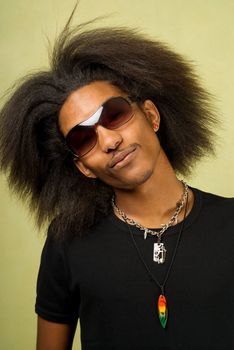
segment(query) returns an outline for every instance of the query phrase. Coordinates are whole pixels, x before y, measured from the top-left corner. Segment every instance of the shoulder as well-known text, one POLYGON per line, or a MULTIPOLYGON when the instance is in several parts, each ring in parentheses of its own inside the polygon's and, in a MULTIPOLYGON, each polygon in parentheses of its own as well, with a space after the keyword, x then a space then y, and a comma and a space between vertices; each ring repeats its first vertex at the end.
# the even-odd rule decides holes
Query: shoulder
POLYGON ((201 207, 202 212, 209 216, 211 216, 214 220, 222 217, 222 219, 228 218, 230 220, 231 218, 234 222, 234 198, 230 198, 207 192, 192 188, 192 190, 195 196, 195 199, 199 200, 201 207))
POLYGON ((72 227, 64 227, 63 234, 59 236, 56 233, 57 224, 53 220, 49 226, 46 239, 45 246, 48 249, 52 249, 58 252, 63 253, 72 246, 77 245, 83 245, 92 240, 96 237, 100 240, 104 236, 108 233, 108 231, 112 226, 111 215, 107 215, 103 216, 95 223, 91 226, 87 224, 84 227, 82 231, 77 230, 76 226, 72 227))
POLYGON ((207 192, 197 189, 192 189, 195 193, 196 194, 200 195, 204 204, 211 205, 218 205, 216 206, 224 205, 228 207, 234 207, 234 197, 225 197, 220 195, 207 192))

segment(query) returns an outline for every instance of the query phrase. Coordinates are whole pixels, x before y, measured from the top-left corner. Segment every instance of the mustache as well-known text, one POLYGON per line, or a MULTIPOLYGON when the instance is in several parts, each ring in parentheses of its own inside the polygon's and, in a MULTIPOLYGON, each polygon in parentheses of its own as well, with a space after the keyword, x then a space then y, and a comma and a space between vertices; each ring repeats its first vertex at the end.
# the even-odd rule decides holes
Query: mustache
POLYGON ((136 149, 138 145, 135 143, 134 143, 121 150, 118 150, 114 151, 111 159, 108 163, 108 167, 111 168, 113 168, 116 164, 124 159, 128 154, 132 153, 136 149))

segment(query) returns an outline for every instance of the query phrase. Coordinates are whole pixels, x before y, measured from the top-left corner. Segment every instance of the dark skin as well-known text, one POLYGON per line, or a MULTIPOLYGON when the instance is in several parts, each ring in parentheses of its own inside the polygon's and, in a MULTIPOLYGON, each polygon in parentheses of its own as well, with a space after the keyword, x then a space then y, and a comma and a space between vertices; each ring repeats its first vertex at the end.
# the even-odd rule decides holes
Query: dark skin
MULTIPOLYGON (((75 161, 77 167, 87 178, 98 178, 112 187, 115 193, 116 205, 125 212, 127 216, 149 228, 161 227, 161 223, 167 223, 175 210, 176 204, 182 197, 183 187, 160 144, 157 133, 160 128, 160 115, 154 103, 150 100, 145 100, 139 109, 136 103, 132 103, 133 117, 130 121, 116 129, 111 130, 99 125, 96 129, 98 140, 97 145, 81 158, 75 161), (117 153, 131 149, 132 144, 136 146, 134 151, 129 154, 125 159, 114 166, 110 166, 112 160, 117 153)), ((65 137, 71 128, 89 118, 105 101, 114 96, 126 96, 126 94, 118 88, 105 81, 95 81, 73 92, 66 100, 60 112, 59 121, 61 131, 65 137)), ((188 213, 193 205, 193 194, 189 190, 188 213)), ((184 213, 181 211, 178 221, 182 220, 184 213)))
POLYGON ((68 350, 72 349, 72 345, 77 323, 71 325, 67 324, 61 324, 47 321, 40 317, 38 317, 38 326, 37 339, 37 343, 36 350, 68 350))
MULTIPOLYGON (((93 149, 80 159, 74 160, 77 167, 84 175, 90 178, 99 178, 113 187, 115 192, 117 205, 131 218, 149 228, 160 227, 162 223, 167 223, 175 210, 176 204, 182 197, 183 188, 165 154, 155 133, 160 126, 160 116, 156 106, 149 100, 145 100, 141 110, 136 104, 132 105, 134 116, 128 123, 114 130, 107 129, 102 126, 97 126, 98 141, 93 149), (115 153, 131 149, 132 145, 136 145, 133 151, 114 167, 109 166, 115 153)), ((59 121, 61 131, 65 137, 70 129, 88 118, 109 98, 115 96, 126 96, 124 92, 107 82, 94 82, 73 92, 65 102, 60 112, 59 121)), ((38 323, 38 333, 37 350, 71 350, 76 325, 69 325, 52 323, 39 318, 38 323)), ((193 193, 189 189, 187 215, 193 206, 193 193)), ((182 210, 178 218, 178 223, 184 218, 184 210, 182 210)))

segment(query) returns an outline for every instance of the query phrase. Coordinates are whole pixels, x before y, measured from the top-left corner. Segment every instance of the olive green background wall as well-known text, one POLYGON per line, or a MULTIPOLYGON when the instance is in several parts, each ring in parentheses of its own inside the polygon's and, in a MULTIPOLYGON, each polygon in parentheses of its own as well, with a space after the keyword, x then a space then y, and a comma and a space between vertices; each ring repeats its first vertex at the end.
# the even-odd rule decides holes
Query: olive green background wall
MULTIPOLYGON (((216 96, 216 103, 215 107, 222 121, 222 127, 217 131, 220 137, 218 150, 216 158, 206 159, 196 167, 189 181, 191 185, 199 187, 205 190, 228 196, 234 196, 234 93, 234 27, 233 23, 234 13, 234 0, 147 0, 143 1, 135 0, 82 0, 75 16, 74 23, 78 23, 103 14, 112 14, 108 19, 101 21, 103 25, 119 25, 139 27, 145 32, 152 36, 160 38, 168 43, 175 49, 195 62, 198 74, 202 76, 204 85, 216 96)), ((19 350, 34 349, 36 332, 36 318, 34 314, 35 284, 41 249, 44 240, 43 232, 39 235, 30 216, 19 200, 8 192, 5 178, 1 175, 0 182, 0 239, 1 243, 0 256, 1 279, 0 296, 0 350, 19 350)), ((25 74, 47 66, 47 36, 52 40, 64 25, 75 3, 73 0, 0 0, 0 95, 4 92, 16 79, 25 74)), ((74 348, 79 348, 77 338, 74 348)))

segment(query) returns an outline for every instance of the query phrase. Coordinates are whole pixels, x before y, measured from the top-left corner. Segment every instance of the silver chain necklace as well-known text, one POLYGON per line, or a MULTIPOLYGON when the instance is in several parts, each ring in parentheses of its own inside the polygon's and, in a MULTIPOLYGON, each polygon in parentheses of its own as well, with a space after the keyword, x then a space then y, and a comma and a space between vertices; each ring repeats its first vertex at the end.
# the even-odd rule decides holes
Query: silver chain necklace
POLYGON ((159 230, 152 230, 145 227, 139 223, 128 217, 127 216, 122 210, 117 207, 114 196, 112 198, 112 206, 115 211, 120 215, 127 224, 134 226, 138 228, 143 231, 144 231, 144 239, 146 239, 148 234, 152 235, 153 236, 157 236, 157 241, 154 245, 153 254, 153 261, 158 262, 156 263, 161 264, 165 262, 166 252, 165 246, 163 242, 161 242, 161 238, 164 232, 170 227, 177 223, 179 214, 185 205, 186 202, 188 197, 188 185, 182 179, 181 182, 183 184, 184 190, 183 195, 181 201, 177 202, 176 209, 174 213, 167 224, 161 224, 162 228, 159 230))

